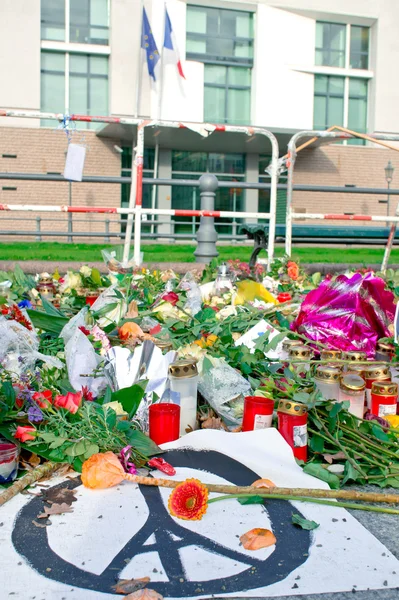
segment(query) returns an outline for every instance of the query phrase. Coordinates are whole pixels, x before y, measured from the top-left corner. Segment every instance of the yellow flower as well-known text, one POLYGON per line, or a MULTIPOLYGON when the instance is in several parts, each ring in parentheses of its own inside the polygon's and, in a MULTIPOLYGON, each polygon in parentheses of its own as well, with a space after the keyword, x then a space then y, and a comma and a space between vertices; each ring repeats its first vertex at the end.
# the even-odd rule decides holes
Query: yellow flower
POLYGON ((395 429, 399 429, 399 415, 388 415, 384 416, 385 420, 389 422, 391 427, 395 429))

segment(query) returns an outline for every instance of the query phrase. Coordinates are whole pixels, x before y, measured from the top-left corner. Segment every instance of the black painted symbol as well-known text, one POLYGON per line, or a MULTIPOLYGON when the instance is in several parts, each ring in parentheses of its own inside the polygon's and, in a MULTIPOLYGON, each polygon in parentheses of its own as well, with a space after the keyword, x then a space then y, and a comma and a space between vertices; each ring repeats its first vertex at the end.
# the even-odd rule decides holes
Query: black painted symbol
MULTIPOLYGON (((17 517, 12 536, 13 543, 17 551, 27 559, 31 566, 44 576, 62 583, 100 592, 109 592, 120 574, 132 557, 150 552, 158 552, 165 573, 169 581, 151 582, 151 587, 166 597, 185 598, 204 594, 233 593, 268 586, 284 579, 306 561, 311 539, 310 532, 293 527, 291 519, 294 509, 288 501, 270 500, 264 504, 277 540, 274 552, 264 560, 236 551, 182 526, 170 516, 162 501, 159 489, 155 487, 139 486, 148 506, 149 516, 145 524, 129 541, 100 575, 87 572, 62 559, 49 546, 46 529, 33 528, 31 522, 43 508, 43 500, 39 498, 32 499, 21 511, 17 517), (238 574, 200 582, 187 579, 179 550, 193 545, 209 553, 239 562, 248 567, 238 574), (46 570, 51 564, 51 572, 46 570)), ((237 485, 249 485, 258 478, 257 474, 235 460, 217 452, 199 451, 182 449, 168 451, 166 460, 175 466, 209 471, 237 485)), ((79 479, 66 481, 58 486, 72 489, 81 485, 79 479)), ((233 500, 227 507, 234 516, 233 500)), ((151 573, 142 573, 141 576, 151 576, 151 573)), ((263 526, 260 517, 259 527, 263 526)))

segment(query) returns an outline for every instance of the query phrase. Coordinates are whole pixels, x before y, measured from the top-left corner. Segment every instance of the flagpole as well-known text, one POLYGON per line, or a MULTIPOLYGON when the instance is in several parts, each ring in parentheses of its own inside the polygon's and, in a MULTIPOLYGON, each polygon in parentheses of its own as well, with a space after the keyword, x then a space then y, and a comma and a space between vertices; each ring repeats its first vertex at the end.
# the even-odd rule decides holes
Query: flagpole
MULTIPOLYGON (((163 16, 161 34, 161 39, 162 43, 160 59, 160 87, 158 96, 157 111, 157 121, 161 120, 162 116, 163 81, 164 79, 164 52, 165 34, 166 12, 166 3, 164 0, 163 7, 163 16)), ((154 178, 158 178, 159 172, 159 143, 157 142, 155 147, 154 164, 154 178)), ((152 209, 156 209, 156 201, 158 188, 157 185, 153 184, 151 204, 152 209)), ((151 233, 154 234, 155 226, 151 224, 151 233)), ((153 215, 153 220, 156 215, 153 215)))
POLYGON ((140 109, 140 105, 142 82, 142 75, 143 67, 141 42, 142 38, 143 22, 143 18, 144 0, 140 0, 140 17, 139 21, 140 25, 139 34, 138 38, 139 42, 137 69, 137 80, 136 93, 135 108, 135 112, 134 116, 138 119, 140 109))

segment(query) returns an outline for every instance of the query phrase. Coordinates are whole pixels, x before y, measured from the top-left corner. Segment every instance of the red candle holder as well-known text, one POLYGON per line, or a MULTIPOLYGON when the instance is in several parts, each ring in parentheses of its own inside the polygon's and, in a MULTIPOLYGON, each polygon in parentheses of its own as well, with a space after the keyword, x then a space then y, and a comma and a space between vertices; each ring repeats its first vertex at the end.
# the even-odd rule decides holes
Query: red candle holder
POLYGON ((244 402, 244 409, 242 427, 242 431, 249 431, 267 428, 271 426, 274 407, 274 401, 270 399, 259 396, 246 396, 244 402))
POLYGON ((88 292, 86 295, 85 299, 86 305, 93 306, 93 305, 98 298, 99 297, 99 293, 97 292, 88 292))
POLYGON ((376 381, 372 384, 371 393, 371 414, 384 418, 387 415, 395 415, 397 411, 398 391, 398 384, 388 381, 376 381))
POLYGON ((307 407, 299 403, 287 400, 280 400, 278 407, 278 429, 280 433, 290 446, 296 458, 305 462, 307 461, 307 407))
POLYGON ((149 409, 149 436, 155 443, 159 445, 164 443, 173 441, 179 438, 180 422, 180 406, 172 403, 159 403, 155 404, 152 404, 149 409))

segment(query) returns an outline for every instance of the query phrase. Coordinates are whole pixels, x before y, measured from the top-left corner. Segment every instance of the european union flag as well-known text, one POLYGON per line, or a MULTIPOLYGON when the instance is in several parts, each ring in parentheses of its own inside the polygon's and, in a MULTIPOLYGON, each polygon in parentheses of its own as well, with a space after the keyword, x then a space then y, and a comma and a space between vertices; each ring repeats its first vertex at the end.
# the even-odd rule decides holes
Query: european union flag
POLYGON ((146 57, 149 76, 153 78, 154 82, 156 81, 155 72, 155 67, 160 58, 159 54, 153 34, 150 25, 145 8, 143 8, 142 29, 141 43, 141 47, 146 51, 146 57))

